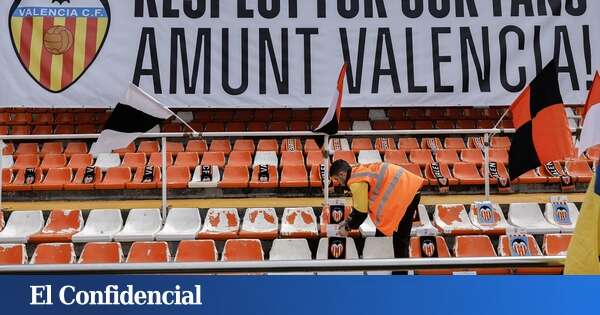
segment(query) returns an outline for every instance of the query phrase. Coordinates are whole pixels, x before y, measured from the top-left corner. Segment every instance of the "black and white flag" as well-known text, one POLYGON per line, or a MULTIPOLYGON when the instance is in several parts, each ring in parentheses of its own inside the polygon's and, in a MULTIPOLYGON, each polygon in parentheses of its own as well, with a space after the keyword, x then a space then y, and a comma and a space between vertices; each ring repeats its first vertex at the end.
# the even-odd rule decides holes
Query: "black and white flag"
POLYGON ((138 137, 152 129, 167 119, 173 116, 173 112, 164 106, 157 100, 136 86, 131 83, 123 101, 117 104, 105 125, 98 139, 92 146, 90 150, 90 154, 95 155, 102 153, 109 153, 113 150, 125 147, 138 137))

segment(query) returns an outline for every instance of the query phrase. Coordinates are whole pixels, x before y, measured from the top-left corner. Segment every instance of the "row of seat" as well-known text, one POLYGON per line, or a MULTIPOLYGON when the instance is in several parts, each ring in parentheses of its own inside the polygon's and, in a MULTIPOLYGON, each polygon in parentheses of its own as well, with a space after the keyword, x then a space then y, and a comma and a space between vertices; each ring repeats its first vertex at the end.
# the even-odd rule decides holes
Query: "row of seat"
MULTIPOLYGON (((327 225, 333 222, 330 217, 330 207, 325 206, 318 221, 313 208, 285 208, 280 220, 274 208, 249 208, 244 211, 242 222, 237 208, 212 208, 208 210, 203 222, 198 208, 171 208, 164 223, 159 209, 130 209, 125 223, 120 209, 97 209, 91 210, 85 222, 81 210, 52 210, 45 224, 42 211, 16 211, 11 214, 3 230, 4 218, 0 222, 0 243, 84 242, 101 241, 143 241, 158 240, 173 241, 198 238, 220 240, 238 238, 274 239, 278 237, 287 238, 311 238, 327 235, 327 225)), ((578 209, 572 202, 559 206, 547 203, 543 214, 538 204, 518 203, 509 205, 508 221, 505 217, 499 205, 495 204, 484 207, 478 204, 471 205, 469 213, 463 205, 436 205, 432 219, 423 205, 419 205, 411 233, 415 235, 431 235, 444 234, 449 235, 482 234, 498 235, 517 230, 528 234, 571 233, 578 219, 578 209)), ((369 217, 352 235, 367 237, 376 235, 375 226, 369 217)), ((350 213, 350 208, 345 206, 343 216, 347 218, 350 213)))

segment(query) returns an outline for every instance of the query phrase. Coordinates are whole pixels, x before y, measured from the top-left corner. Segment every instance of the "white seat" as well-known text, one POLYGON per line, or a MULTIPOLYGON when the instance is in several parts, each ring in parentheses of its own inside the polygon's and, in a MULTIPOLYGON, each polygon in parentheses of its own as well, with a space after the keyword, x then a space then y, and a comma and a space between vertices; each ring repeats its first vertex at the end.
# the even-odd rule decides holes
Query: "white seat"
POLYGON ((182 111, 178 112, 177 111, 177 116, 187 123, 193 122, 194 118, 193 112, 189 111, 182 111))
POLYGON ((367 217, 364 222, 360 225, 359 230, 360 231, 362 236, 365 237, 375 236, 376 232, 376 227, 373 222, 369 215, 367 217))
POLYGON ((282 216, 280 234, 284 237, 312 237, 317 236, 317 221, 313 207, 303 207, 301 208, 285 208, 282 216))
POLYGON ((381 163, 382 161, 379 151, 375 150, 360 150, 358 156, 358 163, 360 164, 364 164, 381 163))
POLYGON ((411 236, 430 236, 437 235, 438 231, 433 225, 430 219, 425 205, 418 204, 417 212, 419 219, 419 223, 413 222, 411 230, 411 236))
POLYGON ((199 234, 209 235, 220 234, 227 234, 233 233, 237 234, 239 230, 239 224, 240 220, 239 218, 238 209, 234 208, 210 208, 207 212, 204 224, 199 234), (233 216, 235 219, 235 223, 233 226, 229 224, 229 220, 228 216, 233 216))
POLYGON ((254 163, 253 164, 253 168, 260 165, 271 165, 277 167, 278 167, 278 160, 277 153, 274 151, 257 151, 255 155, 254 163))
POLYGON ((118 153, 99 153, 97 156, 94 166, 98 167, 102 169, 102 171, 106 171, 108 169, 113 167, 117 167, 121 165, 121 161, 120 157, 118 153))
POLYGON ((275 208, 248 208, 245 212, 243 221, 240 232, 240 238, 257 238, 261 239, 265 238, 269 238, 273 239, 277 237, 279 227, 278 224, 278 219, 275 208))
POLYGON ((311 260, 311 252, 308 243, 306 239, 275 239, 272 245, 269 256, 269 260, 311 260))
POLYGON ((333 155, 335 151, 350 151, 350 145, 347 139, 343 138, 331 138, 328 145, 329 147, 329 151, 330 155, 333 155))
POLYGON ((365 241, 363 252, 363 259, 394 259, 393 241, 392 237, 367 237, 365 241))
POLYGON ((466 234, 479 231, 479 229, 472 224, 465 208, 463 204, 439 204, 435 206, 434 216, 433 214, 434 224, 445 234, 466 234))
POLYGON ((389 120, 384 109, 370 109, 369 112, 369 118, 371 121, 378 120, 389 120))
POLYGON ((191 180, 188 185, 189 188, 212 188, 217 187, 221 179, 220 171, 218 166, 214 165, 212 167, 212 181, 201 181, 202 171, 202 166, 200 165, 195 168, 195 169, 191 180))
MULTIPOLYGON (((328 260, 328 244, 329 246, 328 238, 321 238, 318 245, 316 259, 319 260, 328 260)), ((353 238, 347 237, 346 240, 346 259, 359 259, 358 252, 353 238)), ((363 272, 318 272, 317 275, 363 275, 363 272)))
POLYGON ((524 230, 525 233, 534 234, 539 234, 556 233, 560 232, 560 228, 548 222, 544 217, 538 204, 536 203, 511 203, 509 207, 508 219, 508 223, 524 230))
POLYGON ((35 210, 33 211, 13 211, 9 218, 5 227, 0 234, 0 243, 27 243, 29 236, 40 232, 44 226, 44 220, 42 211, 35 210))
POLYGON ((372 130, 372 128, 371 126, 370 121, 354 121, 352 125, 352 130, 372 130))
POLYGON ((3 155, 2 158, 2 168, 7 168, 5 169, 12 168, 14 164, 14 159, 12 155, 3 155))
POLYGON ((90 211, 85 225, 81 232, 73 235, 72 240, 74 243, 95 242, 109 242, 113 240, 114 235, 122 229, 123 225, 123 221, 120 209, 95 209, 90 211))
POLYGON ((566 209, 563 207, 558 211, 562 211, 566 210, 564 213, 566 220, 564 218, 562 222, 559 218, 555 217, 555 211, 552 203, 546 203, 545 208, 544 215, 546 219, 552 224, 558 226, 562 233, 570 233, 574 232, 574 231, 579 214, 577 207, 574 203, 568 202, 570 203, 566 203, 566 209), (569 221, 571 223, 565 223, 569 221))
POLYGON ((169 210, 164 226, 161 231, 157 233, 155 237, 157 241, 168 241, 191 240, 195 239, 202 226, 202 220, 198 208, 173 208, 169 210))
POLYGON ((499 204, 492 204, 492 209, 494 216, 498 218, 498 221, 494 225, 481 223, 479 220, 479 216, 473 211, 476 206, 475 204, 471 204, 471 210, 469 213, 469 217, 474 226, 475 226, 484 232, 488 231, 492 231, 502 229, 506 230, 511 228, 510 224, 507 222, 505 217, 499 204))
POLYGON ((156 208, 151 209, 130 209, 124 228, 114 236, 114 241, 152 241, 161 228, 162 224, 162 220, 160 210, 156 208))

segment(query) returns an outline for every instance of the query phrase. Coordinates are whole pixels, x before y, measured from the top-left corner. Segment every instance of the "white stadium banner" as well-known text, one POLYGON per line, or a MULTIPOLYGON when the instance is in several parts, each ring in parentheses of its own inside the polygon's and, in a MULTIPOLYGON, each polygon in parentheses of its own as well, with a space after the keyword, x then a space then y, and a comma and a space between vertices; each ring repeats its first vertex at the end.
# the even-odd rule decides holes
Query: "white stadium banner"
POLYGON ((481 106, 509 104, 545 64, 554 57, 558 56, 561 87, 565 103, 583 103, 594 72, 600 68, 600 1, 582 0, 211 0, 1 0, 0 5, 0 67, 2 75, 0 86, 0 106, 61 107, 114 107, 132 81, 170 107, 327 107, 339 68, 345 62, 349 63, 344 106, 414 106, 459 105, 481 106))

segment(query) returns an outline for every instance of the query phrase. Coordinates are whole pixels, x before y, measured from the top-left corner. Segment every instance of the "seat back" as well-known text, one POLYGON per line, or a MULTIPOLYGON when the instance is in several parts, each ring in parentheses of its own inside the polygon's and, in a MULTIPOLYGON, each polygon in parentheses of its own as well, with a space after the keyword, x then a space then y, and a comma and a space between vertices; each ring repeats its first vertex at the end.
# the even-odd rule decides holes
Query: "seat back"
POLYGON ((572 236, 572 234, 566 234, 545 234, 543 244, 543 251, 545 255, 550 256, 561 256, 566 255, 572 236))
POLYGON ((225 246, 223 250, 222 257, 221 261, 260 261, 264 260, 264 254, 260 240, 254 239, 231 239, 226 241, 225 246))
POLYGON ((182 240, 179 244, 175 257, 174 262, 212 262, 217 261, 218 255, 214 240, 182 240))
POLYGON ((460 236, 457 236, 455 240, 454 250, 456 257, 495 257, 496 253, 490 240, 488 236, 484 235, 464 235, 460 236))
POLYGON ((27 259, 28 261, 26 249, 24 244, 2 244, 0 247, 0 265, 10 265, 27 264, 27 259))
POLYGON ((44 244, 39 244, 36 248, 34 253, 31 259, 31 264, 72 264, 76 262, 75 253, 73 243, 48 243, 44 244))
POLYGON ((84 168, 93 164, 93 158, 91 154, 83 154, 76 153, 72 154, 68 164, 67 163, 67 167, 69 167, 73 169, 77 169, 84 168))
POLYGON ((122 263, 124 259, 121 244, 117 242, 94 242, 85 244, 80 256, 78 263, 83 264, 99 264, 118 263, 122 263))
POLYGON ((235 150, 230 153, 228 161, 227 166, 242 166, 248 168, 252 165, 252 153, 249 151, 235 151, 235 150))
POLYGON ((308 243, 307 239, 274 239, 269 255, 269 260, 310 260, 312 256, 308 243))
POLYGON ((170 253, 168 245, 166 242, 134 242, 131 247, 126 261, 128 263, 151 263, 170 262, 170 253))
POLYGON ((81 210, 52 210, 49 216, 45 226, 42 230, 42 233, 46 233, 55 234, 77 232, 83 228, 84 222, 81 210))

